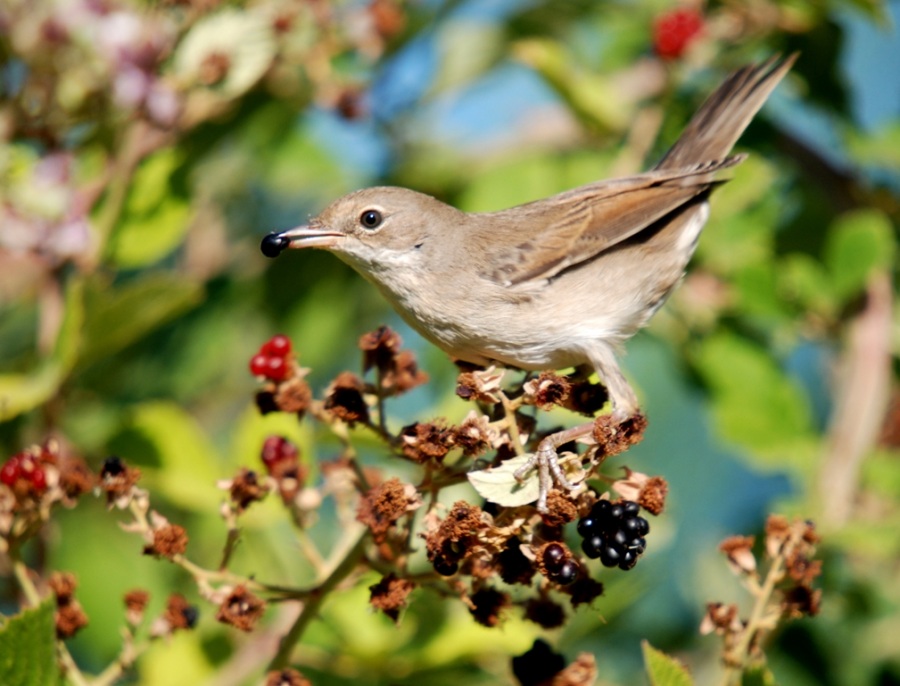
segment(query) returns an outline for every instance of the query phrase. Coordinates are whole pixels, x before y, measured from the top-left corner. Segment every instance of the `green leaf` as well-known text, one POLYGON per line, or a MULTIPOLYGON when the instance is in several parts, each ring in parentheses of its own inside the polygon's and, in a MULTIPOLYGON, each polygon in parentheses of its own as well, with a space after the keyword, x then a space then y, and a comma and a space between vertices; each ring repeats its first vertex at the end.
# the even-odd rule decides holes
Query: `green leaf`
POLYGON ((652 647, 647 641, 642 641, 642 647, 647 675, 652 686, 693 686, 694 682, 686 667, 678 660, 652 647))
POLYGON ((626 131, 632 122, 636 107, 635 99, 624 89, 616 85, 615 77, 604 77, 581 68, 565 46, 559 42, 547 39, 532 38, 519 41, 513 46, 512 55, 537 71, 565 102, 569 109, 587 124, 602 133, 620 133, 626 131))
POLYGON ((802 310, 814 312, 829 318, 833 317, 838 309, 827 274, 822 263, 806 253, 792 253, 782 258, 777 269, 778 291, 781 298, 796 305, 802 310))
POLYGON ((494 211, 552 195, 600 178, 609 159, 592 152, 583 152, 562 156, 541 152, 513 156, 474 176, 459 200, 460 207, 466 211, 475 212, 494 211))
POLYGON ((772 672, 765 666, 759 666, 757 667, 750 667, 743 672, 741 680, 741 686, 776 686, 776 681, 772 672))
POLYGON ((709 386, 714 399, 713 412, 719 430, 725 438, 762 453, 783 458, 796 441, 809 437, 811 433, 811 412, 807 397, 785 374, 766 351, 752 342, 733 334, 722 332, 707 339, 698 346, 695 360, 698 371, 709 386))
POLYGON ((900 121, 889 121, 877 130, 873 132, 865 132, 852 129, 847 131, 847 143, 850 153, 857 162, 867 165, 881 166, 887 169, 895 169, 900 168, 900 121))
POLYGON ((7 686, 54 686, 60 683, 60 673, 56 660, 55 603, 51 598, 35 608, 27 609, 9 620, 0 631, 0 684, 7 686))
POLYGON ((736 169, 732 180, 717 189, 711 199, 711 216, 698 245, 697 254, 707 266, 724 275, 730 275, 736 270, 771 259, 774 242, 774 232, 784 208, 772 190, 776 176, 773 167, 754 157, 750 157, 736 169))
POLYGON ((490 501, 505 507, 515 507, 528 504, 537 500, 539 493, 539 483, 537 470, 532 470, 524 480, 518 482, 513 473, 521 467, 530 459, 532 455, 524 455, 505 460, 501 465, 483 470, 470 472, 467 476, 470 483, 481 496, 490 501))
POLYGON ((130 185, 120 222, 110 239, 109 256, 113 263, 122 268, 137 268, 154 263, 171 253, 182 241, 189 227, 190 204, 171 188, 170 179, 182 162, 180 155, 173 149, 165 149, 148 158, 138 169, 130 185))
POLYGON ((155 489, 172 502, 190 511, 208 512, 215 509, 225 495, 216 486, 216 482, 225 475, 218 454, 198 423, 177 404, 162 401, 142 403, 136 407, 122 434, 113 441, 113 446, 128 460, 130 447, 135 446, 144 452, 144 459, 159 468, 147 468, 147 477, 155 489))
POLYGON ((734 283, 739 299, 737 307, 743 316, 779 319, 787 317, 789 313, 786 303, 779 293, 775 265, 772 261, 765 260, 746 265, 737 272, 734 277, 734 283))
POLYGON ((878 270, 891 268, 896 250, 893 228, 887 216, 877 209, 863 209, 844 214, 829 227, 824 252, 824 261, 830 275, 833 290, 841 299, 852 297, 863 289, 872 273, 878 270))
POLYGON ((83 280, 73 279, 66 286, 63 320, 58 333, 51 356, 44 360, 31 374, 0 374, 0 421, 5 421, 39 406, 55 395, 59 387, 67 377, 79 354, 85 312, 83 280))
POLYGON ((202 286, 175 275, 165 274, 152 274, 121 287, 110 289, 98 282, 92 284, 86 300, 87 314, 85 325, 85 344, 82 359, 85 364, 107 357, 139 339, 198 304, 203 296, 202 286))
POLYGON ((446 22, 438 35, 438 48, 440 52, 439 70, 432 80, 432 89, 437 92, 460 87, 484 74, 497 60, 501 53, 504 34, 499 24, 460 19, 446 22))

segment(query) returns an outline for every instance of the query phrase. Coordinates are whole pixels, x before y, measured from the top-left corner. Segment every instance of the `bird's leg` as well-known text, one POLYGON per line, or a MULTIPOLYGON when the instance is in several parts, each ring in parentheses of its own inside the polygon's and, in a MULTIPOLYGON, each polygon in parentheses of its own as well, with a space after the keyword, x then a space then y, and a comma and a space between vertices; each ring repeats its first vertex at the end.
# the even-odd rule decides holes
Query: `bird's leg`
MULTIPOLYGON (((537 501, 537 510, 542 513, 547 513, 547 498, 554 482, 571 492, 579 486, 570 482, 563 472, 559 462, 557 448, 566 443, 592 434, 595 422, 588 422, 550 435, 541 440, 536 451, 527 462, 514 473, 515 478, 521 480, 532 469, 537 467, 539 480, 539 493, 537 501)), ((604 345, 591 351, 590 359, 607 388, 612 404, 612 418, 615 423, 619 424, 638 414, 638 402, 634 392, 622 373, 611 349, 604 345)))
POLYGON ((593 422, 588 422, 550 435, 541 440, 535 452, 526 463, 514 472, 514 478, 521 480, 532 469, 537 467, 539 482, 539 493, 537 503, 537 510, 542 513, 547 512, 547 498, 554 481, 560 486, 570 491, 575 490, 579 485, 571 483, 562 471, 557 453, 557 448, 564 444, 590 434, 593 429, 593 422))

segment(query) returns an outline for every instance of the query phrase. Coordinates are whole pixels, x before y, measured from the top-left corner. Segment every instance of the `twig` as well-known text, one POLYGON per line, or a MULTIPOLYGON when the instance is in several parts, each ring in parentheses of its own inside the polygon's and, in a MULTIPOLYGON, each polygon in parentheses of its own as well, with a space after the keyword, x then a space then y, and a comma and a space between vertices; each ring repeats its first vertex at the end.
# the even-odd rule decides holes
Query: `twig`
POLYGON ((317 613, 328 594, 355 569, 361 556, 363 556, 368 537, 368 530, 363 530, 357 537, 355 541, 336 565, 323 582, 309 592, 309 596, 295 622, 280 641, 278 651, 268 666, 268 670, 274 670, 283 668, 289 664, 291 652, 317 613))
POLYGON ((835 411, 830 421, 826 451, 822 464, 819 482, 819 497, 828 507, 821 507, 821 518, 832 525, 841 526, 850 517, 857 490, 862 462, 875 443, 888 405, 890 391, 891 363, 892 289, 890 277, 885 271, 872 276, 867 288, 865 307, 848 327, 847 343, 842 359, 835 411))

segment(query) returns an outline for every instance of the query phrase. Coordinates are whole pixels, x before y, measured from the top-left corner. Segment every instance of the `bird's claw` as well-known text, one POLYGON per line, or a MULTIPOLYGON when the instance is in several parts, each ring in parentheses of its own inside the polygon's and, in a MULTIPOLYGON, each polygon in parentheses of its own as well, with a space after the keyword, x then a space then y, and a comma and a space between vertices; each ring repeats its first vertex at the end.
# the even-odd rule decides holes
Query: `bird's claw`
POLYGON ((572 492, 579 486, 570 481, 563 472, 555 446, 546 439, 538 445, 536 452, 532 454, 528 461, 514 472, 514 477, 521 482, 532 468, 537 468, 538 473, 539 493, 537 501, 537 510, 542 514, 548 512, 547 503, 548 494, 553 487, 554 480, 561 487, 572 492))

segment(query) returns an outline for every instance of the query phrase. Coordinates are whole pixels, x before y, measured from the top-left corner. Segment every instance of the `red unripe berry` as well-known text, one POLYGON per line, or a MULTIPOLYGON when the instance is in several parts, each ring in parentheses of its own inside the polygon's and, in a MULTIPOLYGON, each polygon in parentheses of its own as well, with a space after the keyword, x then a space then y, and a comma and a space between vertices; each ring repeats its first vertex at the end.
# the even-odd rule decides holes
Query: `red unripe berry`
POLYGON ((688 46, 701 32, 704 27, 704 19, 701 13, 689 8, 680 8, 661 15, 655 20, 653 28, 653 44, 655 52, 662 58, 668 60, 680 58, 688 46))
POLYGON ((45 490, 47 486, 46 475, 44 469, 39 466, 35 466, 27 476, 35 490, 41 492, 45 490))
POLYGON ((249 367, 252 374, 256 376, 263 376, 267 375, 269 358, 262 354, 256 354, 250 359, 249 367))
POLYGON ((0 469, 0 482, 11 488, 19 477, 21 472, 19 459, 17 456, 13 456, 6 461, 0 469))
POLYGON ((274 336, 262 346, 260 352, 269 356, 286 357, 291 351, 292 347, 290 339, 286 335, 280 334, 274 336))
POLYGON ((269 357, 267 360, 266 370, 264 373, 267 378, 276 381, 284 380, 288 375, 289 367, 284 357, 269 357))
POLYGON ((262 449, 261 458, 265 466, 271 471, 272 466, 284 460, 295 460, 299 454, 296 446, 285 438, 280 436, 270 436, 265 441, 262 449))

